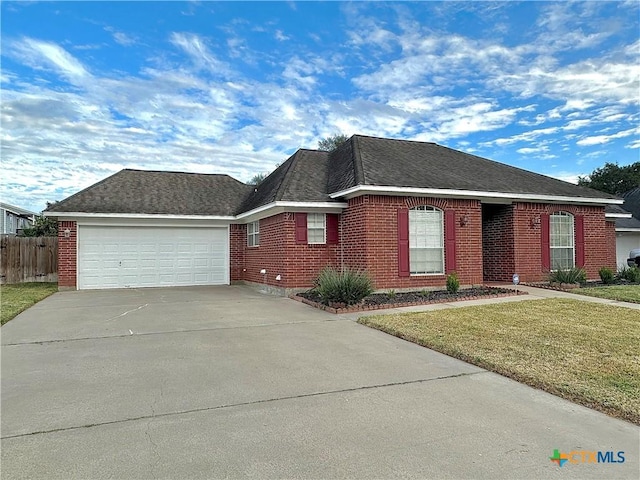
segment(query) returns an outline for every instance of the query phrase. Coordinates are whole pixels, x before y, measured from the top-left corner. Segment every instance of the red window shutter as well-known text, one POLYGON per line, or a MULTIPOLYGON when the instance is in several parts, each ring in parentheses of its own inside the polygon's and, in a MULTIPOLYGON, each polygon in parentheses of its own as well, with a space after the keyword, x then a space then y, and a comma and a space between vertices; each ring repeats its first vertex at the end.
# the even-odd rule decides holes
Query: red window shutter
POLYGON ((338 214, 326 214, 326 236, 327 244, 339 244, 339 218, 338 214))
POLYGON ((444 225, 445 229, 445 272, 448 274, 456 270, 456 221, 455 223, 456 214, 455 210, 446 210, 445 213, 444 225))
POLYGON ((402 208, 397 210, 398 220, 398 267, 399 277, 410 277, 409 247, 409 214, 408 209, 402 208))
POLYGON ((307 213, 295 213, 295 235, 296 243, 301 244, 307 244, 307 213))
POLYGON ((548 213, 544 213, 540 215, 541 231, 541 255, 542 271, 551 271, 550 256, 550 217, 548 213))
POLYGON ((576 266, 581 268, 585 266, 585 259, 584 236, 584 217, 580 215, 576 215, 574 218, 575 238, 575 256, 576 266))

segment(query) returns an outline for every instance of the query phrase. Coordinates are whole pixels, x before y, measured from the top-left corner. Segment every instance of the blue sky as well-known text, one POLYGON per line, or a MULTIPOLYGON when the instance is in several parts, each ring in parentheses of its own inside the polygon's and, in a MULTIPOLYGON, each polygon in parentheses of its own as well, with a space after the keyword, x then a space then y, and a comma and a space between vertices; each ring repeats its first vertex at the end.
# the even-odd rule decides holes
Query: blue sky
POLYGON ((40 212, 47 201, 60 200, 124 168, 225 173, 247 182, 257 172, 268 172, 300 147, 315 148, 319 139, 333 133, 360 134, 434 142, 572 182, 608 161, 625 165, 637 161, 640 144, 640 3, 635 0, 616 2, 438 2, 384 3, 354 2, 2 2, 2 153, 2 200, 40 212))

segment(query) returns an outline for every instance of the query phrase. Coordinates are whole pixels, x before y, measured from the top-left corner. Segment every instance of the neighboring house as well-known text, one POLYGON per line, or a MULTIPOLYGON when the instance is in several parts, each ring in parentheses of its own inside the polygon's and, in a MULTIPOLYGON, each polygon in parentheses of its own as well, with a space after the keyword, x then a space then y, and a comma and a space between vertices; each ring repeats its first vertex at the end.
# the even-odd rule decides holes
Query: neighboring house
POLYGON ((640 186, 623 194, 624 203, 621 207, 616 205, 607 207, 607 218, 615 218, 616 244, 617 264, 618 268, 626 266, 630 250, 640 248, 640 186))
POLYGON ((20 230, 31 227, 35 220, 37 213, 8 204, 0 202, 0 233, 4 234, 15 235, 20 230))
POLYGON ((59 219, 59 285, 64 288, 99 288, 253 282, 286 289, 309 288, 323 266, 350 267, 368 271, 377 289, 440 287, 446 283, 446 275, 455 271, 464 285, 511 281, 515 272, 523 282, 545 280, 550 269, 584 267, 589 278, 597 278, 600 267, 616 265, 614 220, 605 218, 605 206, 623 204, 617 197, 434 144, 354 135, 332 153, 300 149, 257 186, 246 185, 226 175, 124 170, 50 207, 45 214, 59 219))

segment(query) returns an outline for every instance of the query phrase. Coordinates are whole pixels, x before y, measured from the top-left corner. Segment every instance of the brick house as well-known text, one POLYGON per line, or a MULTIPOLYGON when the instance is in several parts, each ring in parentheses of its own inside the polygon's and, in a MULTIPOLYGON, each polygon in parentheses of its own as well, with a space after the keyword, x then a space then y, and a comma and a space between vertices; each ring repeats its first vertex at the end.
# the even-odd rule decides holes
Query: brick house
POLYGON ((444 286, 447 274, 456 271, 463 285, 510 281, 514 272, 524 281, 543 281, 550 269, 584 267, 589 278, 597 278, 600 266, 615 268, 615 219, 605 216, 605 207, 622 204, 619 198, 435 144, 355 135, 332 153, 300 149, 257 186, 243 184, 229 176, 129 170, 122 171, 50 207, 46 214, 59 219, 59 285, 63 288, 105 288, 173 285, 223 284, 246 282, 263 284, 282 290, 308 289, 323 266, 347 266, 368 271, 378 289, 400 289, 444 286))

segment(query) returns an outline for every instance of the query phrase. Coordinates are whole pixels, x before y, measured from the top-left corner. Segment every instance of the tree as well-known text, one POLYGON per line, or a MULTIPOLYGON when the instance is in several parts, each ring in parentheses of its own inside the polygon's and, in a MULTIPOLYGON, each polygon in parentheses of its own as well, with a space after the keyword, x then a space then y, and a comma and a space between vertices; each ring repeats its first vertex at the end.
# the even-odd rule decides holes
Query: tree
MULTIPOLYGON (((28 228, 23 229, 21 236, 26 237, 57 236, 58 232, 58 223, 55 218, 47 217, 41 214, 35 218, 33 226, 28 228)), ((58 201, 46 202, 46 209, 56 205, 58 201)))
POLYGON ((640 186, 640 162, 636 162, 627 166, 621 167, 616 164, 607 162, 603 167, 595 169, 590 175, 578 178, 578 185, 591 188, 614 195, 620 195, 634 188, 640 186))
POLYGON ((249 181, 248 184, 252 185, 256 185, 263 181, 268 175, 266 174, 268 173, 261 172, 263 173, 258 173, 253 176, 249 181))
POLYGON ((322 139, 318 142, 318 149, 323 151, 331 152, 337 149, 340 145, 348 140, 347 136, 343 134, 336 134, 329 136, 322 139))
POLYGON ((58 223, 56 219, 51 217, 46 217, 42 215, 36 217, 33 227, 24 228, 22 232, 22 236, 27 237, 38 237, 42 236, 53 237, 57 236, 58 232, 58 223))

